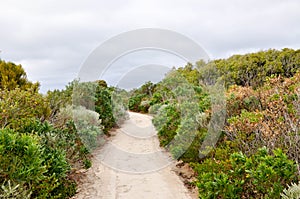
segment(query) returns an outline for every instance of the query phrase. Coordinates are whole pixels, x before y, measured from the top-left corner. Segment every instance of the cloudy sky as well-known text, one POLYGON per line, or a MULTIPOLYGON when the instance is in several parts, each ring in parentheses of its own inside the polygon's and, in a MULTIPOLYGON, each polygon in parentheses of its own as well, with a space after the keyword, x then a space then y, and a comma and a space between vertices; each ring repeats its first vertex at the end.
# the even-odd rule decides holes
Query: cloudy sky
MULTIPOLYGON (((237 0, 145 0, 113 0, 109 1, 99 0, 87 0, 83 1, 75 0, 45 0, 41 1, 35 0, 0 0, 1 11, 0 16, 0 58, 23 65, 30 80, 42 82, 41 92, 45 92, 49 89, 62 88, 70 81, 77 77, 82 65, 93 50, 107 40, 114 36, 127 31, 143 28, 158 28, 172 30, 191 38, 205 49, 211 59, 227 57, 235 53, 244 53, 273 48, 281 49, 285 47, 300 48, 300 0, 247 0, 243 1, 237 0)), ((145 76, 138 80, 139 75, 127 74, 129 70, 135 74, 150 74, 150 71, 157 73, 159 77, 166 72, 166 67, 178 66, 183 65, 184 61, 175 56, 171 57, 165 53, 148 52, 137 52, 120 59, 114 64, 116 68, 124 67, 128 70, 120 73, 118 78, 118 70, 108 70, 105 79, 112 85, 117 81, 122 82, 126 78, 131 81, 136 77, 138 82, 149 80, 145 76), (148 67, 149 71, 145 72, 147 67, 139 67, 151 62, 155 65, 148 67), (160 70, 158 65, 162 66, 160 70)))

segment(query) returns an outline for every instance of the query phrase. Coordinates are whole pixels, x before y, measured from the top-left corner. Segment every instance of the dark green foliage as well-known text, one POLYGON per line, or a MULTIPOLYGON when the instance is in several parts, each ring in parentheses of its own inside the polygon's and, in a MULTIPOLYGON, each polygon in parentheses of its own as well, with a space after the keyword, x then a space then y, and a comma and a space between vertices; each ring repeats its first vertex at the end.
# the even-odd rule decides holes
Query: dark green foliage
POLYGON ((190 163, 191 162, 196 162, 200 161, 199 152, 199 150, 203 141, 205 134, 206 136, 207 130, 208 129, 203 128, 197 131, 192 132, 193 134, 193 139, 189 144, 188 148, 184 147, 185 150, 180 158, 182 161, 190 163))
POLYGON ((27 122, 27 125, 20 129, 18 133, 24 134, 28 134, 35 135, 39 137, 39 142, 43 148, 44 152, 44 156, 43 156, 45 163, 50 167, 47 172, 47 174, 54 176, 58 179, 58 183, 54 190, 49 194, 49 198, 59 196, 59 198, 67 198, 74 195, 76 191, 76 183, 68 177, 71 175, 78 169, 85 167, 85 162, 89 160, 88 151, 81 141, 81 138, 77 132, 76 128, 73 122, 69 121, 62 126, 58 128, 53 127, 52 125, 46 122, 42 123, 38 120, 27 122))
POLYGON ((161 107, 156 117, 154 117, 153 122, 153 123, 156 128, 158 132, 158 136, 160 141, 160 146, 165 146, 169 144, 176 134, 176 131, 180 122, 180 113, 175 106, 176 105, 171 104, 169 105, 165 105, 161 107))
POLYGON ((148 97, 144 94, 139 94, 132 96, 129 98, 128 107, 130 111, 145 113, 148 113, 148 111, 150 107, 150 103, 151 103, 148 99, 148 97))
POLYGON ((214 159, 208 159, 200 164, 194 164, 194 168, 198 175, 198 180, 197 185, 199 189, 199 198, 280 198, 280 194, 286 184, 297 180, 295 173, 296 169, 296 165, 293 161, 289 160, 285 154, 279 149, 274 150, 272 155, 268 155, 268 152, 266 148, 261 148, 255 154, 250 157, 245 156, 243 153, 237 153, 229 154, 229 158, 224 157, 224 150, 218 149, 217 155, 214 159), (223 155, 218 155, 223 153, 223 155))
POLYGON ((38 135, 40 139, 40 143, 45 147, 46 147, 50 154, 53 149, 62 151, 65 155, 67 162, 75 168, 74 164, 78 164, 84 161, 88 158, 88 153, 89 153, 88 149, 84 146, 78 133, 75 125, 72 120, 68 121, 61 126, 55 128, 54 126, 46 122, 42 123, 38 120, 34 120, 29 122, 19 130, 19 133, 25 134, 29 134, 38 135))
POLYGON ((186 67, 171 71, 162 82, 158 83, 152 98, 151 105, 151 112, 154 116, 153 123, 158 131, 158 135, 161 145, 166 147, 176 159, 181 159, 188 162, 198 161, 199 159, 198 151, 200 147, 207 130, 205 126, 207 122, 205 121, 207 116, 204 112, 210 108, 210 98, 206 91, 199 85, 198 80, 199 74, 197 70, 192 68, 192 67, 189 63, 186 67))
POLYGON ((145 113, 148 113, 148 111, 150 107, 150 105, 153 105, 153 102, 156 100, 151 99, 155 90, 156 86, 156 85, 151 82, 147 82, 144 84, 139 88, 132 91, 128 102, 128 107, 130 111, 145 113))
POLYGON ((87 169, 91 167, 92 166, 92 162, 88 159, 85 159, 83 163, 84 163, 84 168, 87 169))
POLYGON ((157 104, 159 104, 163 102, 163 98, 161 94, 162 93, 156 92, 155 92, 152 97, 151 100, 150 104, 151 106, 157 104))
POLYGON ((41 176, 46 177, 43 175, 47 172, 47 168, 43 166, 43 149, 38 140, 37 136, 24 135, 20 135, 11 130, 6 129, 0 130, 1 152, 1 175, 2 179, 8 178, 9 179, 18 179, 22 181, 28 180, 30 182, 38 184, 38 179, 34 176, 41 176))
POLYGON ((101 122, 104 127, 104 133, 108 133, 108 132, 111 128, 115 126, 116 122, 113 113, 113 107, 112 103, 111 94, 108 89, 101 86, 98 86, 96 89, 96 93, 95 110, 99 115, 100 120, 101 118, 101 122))
POLYGON ((146 95, 144 94, 136 94, 138 95, 134 95, 129 98, 128 107, 130 111, 139 112, 141 111, 141 107, 140 105, 143 99, 146 95))
POLYGON ((62 150, 50 147, 52 146, 42 144, 39 137, 36 135, 32 135, 20 134, 13 131, 4 129, 5 130, 0 130, 0 165, 1 170, 0 174, 1 184, 8 180, 20 184, 31 192, 31 198, 61 198, 61 193, 55 191, 63 182, 66 177, 67 172, 70 168, 68 163, 66 161, 65 154, 62 150))
POLYGON ((65 198, 66 199, 71 197, 75 195, 76 193, 76 191, 77 185, 75 181, 70 179, 61 179, 61 183, 52 191, 58 195, 57 199, 58 198, 62 198, 61 199, 65 198))

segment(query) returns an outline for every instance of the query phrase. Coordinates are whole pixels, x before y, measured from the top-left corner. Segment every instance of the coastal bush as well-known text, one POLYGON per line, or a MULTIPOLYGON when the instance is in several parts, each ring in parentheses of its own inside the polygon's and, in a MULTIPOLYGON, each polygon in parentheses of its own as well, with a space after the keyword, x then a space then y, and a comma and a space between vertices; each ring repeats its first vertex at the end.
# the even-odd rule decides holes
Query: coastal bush
MULTIPOLYGON (((27 193, 31 193, 31 198, 59 198, 62 193, 57 193, 56 189, 64 185, 63 183, 68 171, 70 168, 66 160, 64 151, 50 147, 49 145, 42 145, 39 135, 19 133, 8 129, 2 129, 0 132, 0 152, 1 184, 4 184, 8 181, 17 186, 22 186, 17 191, 22 192, 28 190, 27 193)), ((1 194, 7 194, 3 188, 1 194)))
POLYGON ((196 184, 199 190, 199 198, 280 198, 280 194, 283 190, 286 184, 293 182, 297 180, 296 171, 296 164, 283 153, 281 149, 277 149, 273 150, 272 155, 269 155, 267 148, 260 148, 253 156, 247 156, 240 152, 236 152, 232 154, 227 158, 215 156, 213 159, 209 158, 200 164, 193 164, 193 166, 198 175, 196 184))
POLYGON ((12 90, 0 90, 0 127, 3 128, 8 127, 13 129, 17 129, 26 123, 27 119, 38 119, 42 121, 46 120, 50 114, 50 109, 48 101, 40 94, 33 90, 22 90, 18 88, 12 90))

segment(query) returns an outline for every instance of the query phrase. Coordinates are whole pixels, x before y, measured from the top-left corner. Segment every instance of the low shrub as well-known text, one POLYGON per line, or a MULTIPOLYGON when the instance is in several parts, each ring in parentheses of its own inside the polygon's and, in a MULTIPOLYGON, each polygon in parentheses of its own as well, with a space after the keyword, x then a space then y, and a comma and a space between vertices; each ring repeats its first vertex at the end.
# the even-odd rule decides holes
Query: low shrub
POLYGON ((115 121, 117 125, 121 125, 125 120, 129 119, 129 115, 127 111, 128 109, 128 95, 127 91, 121 89, 115 88, 114 88, 111 94, 112 104, 112 110, 115 121))
POLYGON ((16 129, 23 126, 25 122, 29 119, 39 119, 42 121, 48 118, 50 114, 50 108, 46 98, 44 98, 41 94, 37 93, 34 89, 28 90, 22 90, 18 88, 12 90, 0 90, 0 127, 4 128, 7 127, 11 128, 16 129))
MULTIPOLYGON (((141 103, 143 99, 146 95, 144 94, 137 94, 132 96, 129 99, 128 103, 128 107, 130 111, 139 112, 143 109, 145 108, 141 105, 141 103)), ((146 107, 144 111, 147 111, 148 110, 146 107)))
POLYGON ((68 121, 73 121, 75 125, 76 129, 77 132, 83 144, 90 150, 94 149, 97 145, 97 139, 102 133, 103 126, 101 124, 101 120, 99 120, 99 114, 96 112, 92 111, 80 106, 79 107, 67 106, 66 108, 62 108, 59 113, 55 121, 56 125, 60 126, 64 126, 68 121))
POLYGON ((267 148, 260 148, 255 154, 249 157, 240 152, 231 154, 228 158, 223 155, 218 156, 218 154, 222 154, 220 148, 216 156, 212 160, 211 158, 207 159, 201 163, 193 164, 193 166, 198 175, 197 180, 197 184, 199 191, 199 197, 202 198, 280 198, 280 194, 283 190, 285 185, 297 180, 296 171, 296 165, 293 161, 288 159, 281 149, 273 150, 273 154, 269 156, 267 148))
POLYGON ((150 106, 149 110, 149 114, 150 114, 154 115, 158 113, 158 112, 162 105, 163 106, 162 104, 161 104, 155 104, 151 106, 150 106))
POLYGON ((160 108, 157 115, 152 119, 153 124, 157 130, 160 143, 161 146, 165 146, 168 145, 175 136, 176 135, 176 131, 180 123, 180 112, 179 112, 174 104, 168 104, 170 105, 165 105, 160 108))
MULTIPOLYGON (((8 129, 0 130, 0 166, 1 184, 9 181, 16 186, 23 186, 16 191, 20 191, 27 190, 31 192, 31 198, 59 198, 62 194, 61 192, 57 193, 55 189, 61 186, 70 168, 65 157, 65 153, 61 150, 57 149, 41 144, 41 141, 38 135, 28 134, 21 134, 8 129)), ((0 194, 7 194, 4 188, 0 194)))

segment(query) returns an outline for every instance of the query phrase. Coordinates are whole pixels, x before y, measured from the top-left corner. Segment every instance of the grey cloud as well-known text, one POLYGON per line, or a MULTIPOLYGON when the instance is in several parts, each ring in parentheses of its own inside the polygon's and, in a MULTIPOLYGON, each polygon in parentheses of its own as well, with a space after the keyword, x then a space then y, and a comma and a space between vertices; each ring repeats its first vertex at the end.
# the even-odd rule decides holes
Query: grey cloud
POLYGON ((130 89, 137 88, 143 84, 148 81, 155 83, 159 82, 170 69, 166 66, 150 64, 148 65, 143 65, 136 68, 123 75, 116 83, 116 87, 117 86, 121 88, 130 89))
MULTIPOLYGON (((193 39, 201 45, 208 53, 213 58, 225 57, 237 52, 245 53, 249 51, 288 47, 300 48, 300 26, 298 21, 300 17, 300 2, 296 0, 263 0, 251 0, 247 1, 233 0, 228 1, 218 0, 205 0, 201 1, 195 0, 182 1, 178 0, 148 0, 140 1, 136 0, 126 1, 117 0, 107 1, 88 0, 84 1, 54 1, 50 0, 40 1, 34 0, 22 1, 12 0, 2 2, 0 16, 0 51, 0 58, 10 61, 23 64, 31 80, 41 82, 43 92, 56 86, 61 88, 69 81, 75 78, 82 64, 90 52, 103 42, 111 37, 123 32, 135 29, 149 27, 168 29, 181 33, 193 39)), ((111 77, 107 76, 108 80, 115 78, 123 72, 118 69, 111 72, 111 77)), ((129 67, 123 59, 124 64, 119 64, 118 67, 129 67)), ((148 57, 138 57, 147 63, 148 57)), ((179 63, 173 65, 183 65, 179 63)), ((136 66, 137 62, 132 64, 136 66)))
POLYGON ((157 82, 157 80, 162 78, 164 74, 168 71, 173 67, 178 67, 183 66, 187 63, 182 58, 164 51, 156 50, 143 49, 138 51, 133 52, 121 57, 109 66, 101 78, 107 80, 108 83, 115 86, 116 85, 120 87, 124 86, 124 88, 129 89, 139 85, 147 81, 153 81, 157 82))

